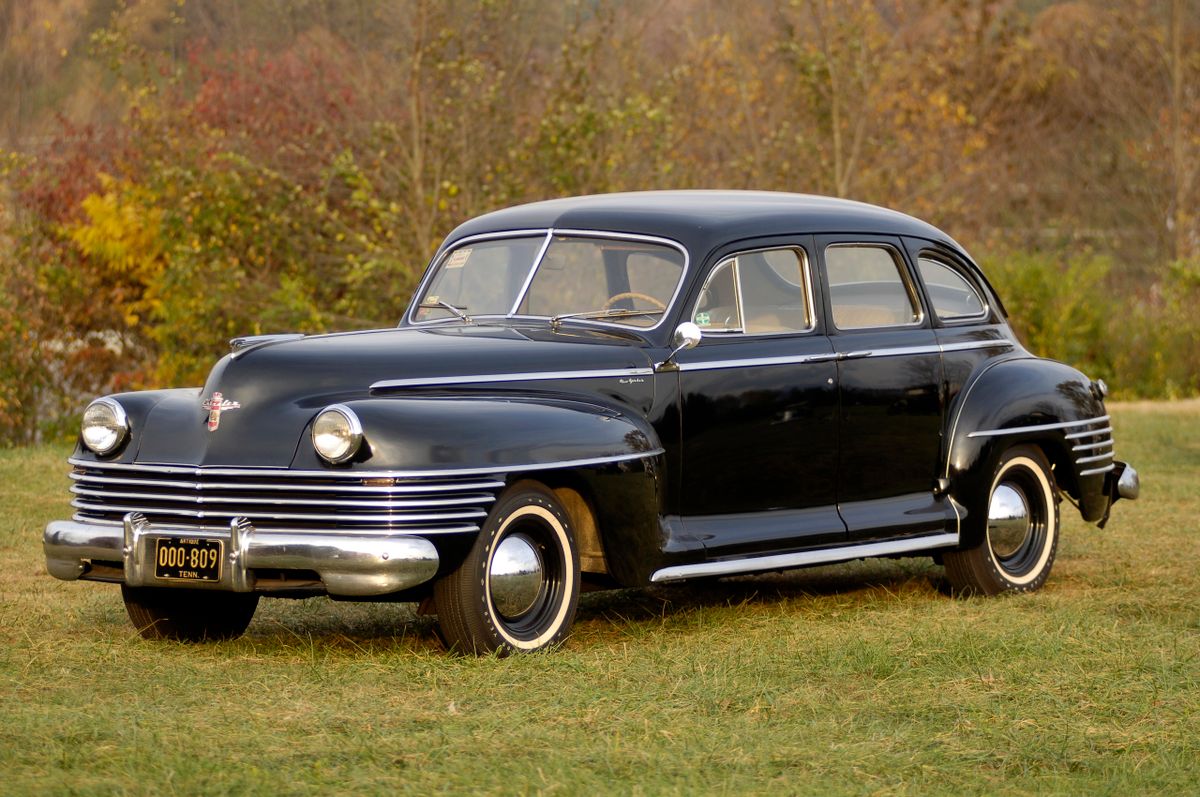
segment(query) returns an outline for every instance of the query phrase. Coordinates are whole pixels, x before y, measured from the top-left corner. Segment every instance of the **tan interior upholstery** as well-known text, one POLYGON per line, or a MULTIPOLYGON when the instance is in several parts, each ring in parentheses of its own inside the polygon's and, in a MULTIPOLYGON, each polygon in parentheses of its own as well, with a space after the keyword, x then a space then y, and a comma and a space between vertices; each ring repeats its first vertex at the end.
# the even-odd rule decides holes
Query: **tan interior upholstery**
POLYGON ((861 305, 839 304, 835 303, 833 307, 833 316, 835 324, 842 329, 861 327, 869 327, 895 325, 908 323, 912 319, 905 317, 901 317, 894 311, 875 305, 861 305))

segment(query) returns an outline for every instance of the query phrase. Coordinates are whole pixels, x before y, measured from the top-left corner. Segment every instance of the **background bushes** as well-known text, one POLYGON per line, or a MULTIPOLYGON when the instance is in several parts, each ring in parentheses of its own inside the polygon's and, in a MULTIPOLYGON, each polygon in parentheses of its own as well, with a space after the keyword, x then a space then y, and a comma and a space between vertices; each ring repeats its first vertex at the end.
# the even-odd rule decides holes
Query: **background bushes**
POLYGON ((205 0, 46 0, 0 5, 0 137, 0 305, 0 442, 19 443, 69 434, 86 399, 111 390, 199 383, 230 337, 246 333, 345 329, 394 324, 437 242, 464 218, 510 204, 568 194, 656 188, 752 188, 840 195, 904 210, 951 231, 984 263, 1029 347, 1108 379, 1118 396, 1173 397, 1200 392, 1200 222, 1195 211, 1200 187, 1200 19, 1186 1, 962 3, 937 0, 805 0, 736 4, 705 0, 549 4, 532 0, 370 0, 348 3, 205 0))

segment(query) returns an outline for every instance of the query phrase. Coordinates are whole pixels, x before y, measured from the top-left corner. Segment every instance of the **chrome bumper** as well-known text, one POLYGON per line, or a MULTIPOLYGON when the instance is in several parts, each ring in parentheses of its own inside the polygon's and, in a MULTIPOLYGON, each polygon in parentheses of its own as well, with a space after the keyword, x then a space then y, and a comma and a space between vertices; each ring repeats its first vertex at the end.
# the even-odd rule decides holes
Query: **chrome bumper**
POLYGON ((1137 472, 1130 464, 1118 461, 1112 477, 1115 483, 1112 489, 1112 496, 1114 501, 1120 498, 1130 500, 1136 500, 1140 493, 1140 480, 1137 472))
POLYGON ((428 539, 415 536, 375 536, 322 532, 307 533, 257 530, 245 518, 235 518, 227 530, 151 526, 141 514, 129 513, 122 526, 53 520, 45 529, 43 543, 49 573, 62 580, 90 579, 121 581, 132 586, 191 587, 240 592, 269 591, 256 583, 255 571, 315 571, 330 595, 358 597, 388 594, 422 584, 435 576, 439 565, 438 551, 428 539), (224 541, 224 554, 219 581, 194 582, 155 578, 153 540, 163 537, 216 539, 224 541))

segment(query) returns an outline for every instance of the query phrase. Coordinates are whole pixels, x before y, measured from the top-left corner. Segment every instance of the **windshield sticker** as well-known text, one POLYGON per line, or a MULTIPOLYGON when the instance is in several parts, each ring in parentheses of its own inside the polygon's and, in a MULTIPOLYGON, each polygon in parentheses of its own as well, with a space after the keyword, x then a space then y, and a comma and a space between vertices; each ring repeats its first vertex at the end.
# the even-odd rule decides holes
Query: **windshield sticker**
POLYGON ((697 313, 695 317, 695 324, 702 326, 710 326, 711 321, 709 312, 706 311, 697 313))
POLYGON ((446 270, 462 268, 467 262, 473 251, 471 248, 467 248, 457 250, 449 256, 444 267, 446 270))

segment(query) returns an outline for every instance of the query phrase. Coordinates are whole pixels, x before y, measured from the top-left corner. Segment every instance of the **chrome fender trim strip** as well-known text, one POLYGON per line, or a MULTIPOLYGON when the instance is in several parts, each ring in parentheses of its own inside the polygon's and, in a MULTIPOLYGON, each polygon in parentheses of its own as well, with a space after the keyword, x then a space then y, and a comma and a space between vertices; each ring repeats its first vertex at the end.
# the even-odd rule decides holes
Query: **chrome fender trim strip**
MULTIPOLYGON (((998 436, 1050 430, 1065 429, 1084 426, 1108 421, 1110 416, 1104 415, 1094 418, 1056 423, 1031 425, 991 430, 980 430, 969 433, 966 437, 971 438, 990 436, 998 436)), ((1106 428, 1105 430, 1093 430, 1067 435, 1067 439, 1074 439, 1090 436, 1111 430, 1106 428)))
POLYGON ((467 375, 436 377, 419 377, 376 381, 369 386, 371 391, 419 387, 431 387, 457 385, 552 380, 562 380, 600 378, 614 378, 640 376, 651 376, 655 372, 649 367, 632 367, 630 368, 586 370, 509 373, 482 375, 467 375))
POLYGON ((823 564, 872 557, 956 546, 959 542, 959 533, 942 533, 934 535, 784 554, 778 554, 732 560, 724 560, 668 567, 656 571, 651 577, 651 582, 657 583, 697 577, 721 576, 787 569, 801 566, 823 564))
POLYGON ((218 466, 203 466, 111 463, 85 460, 74 457, 68 459, 69 464, 80 467, 101 470, 146 471, 159 473, 184 474, 199 477, 207 475, 282 478, 300 477, 362 479, 392 478, 403 479, 504 474, 540 470, 587 466, 622 462, 653 457, 664 453, 664 448, 658 447, 647 451, 601 457, 540 463, 500 464, 484 467, 431 470, 296 470, 271 467, 245 468, 229 468, 218 466))

